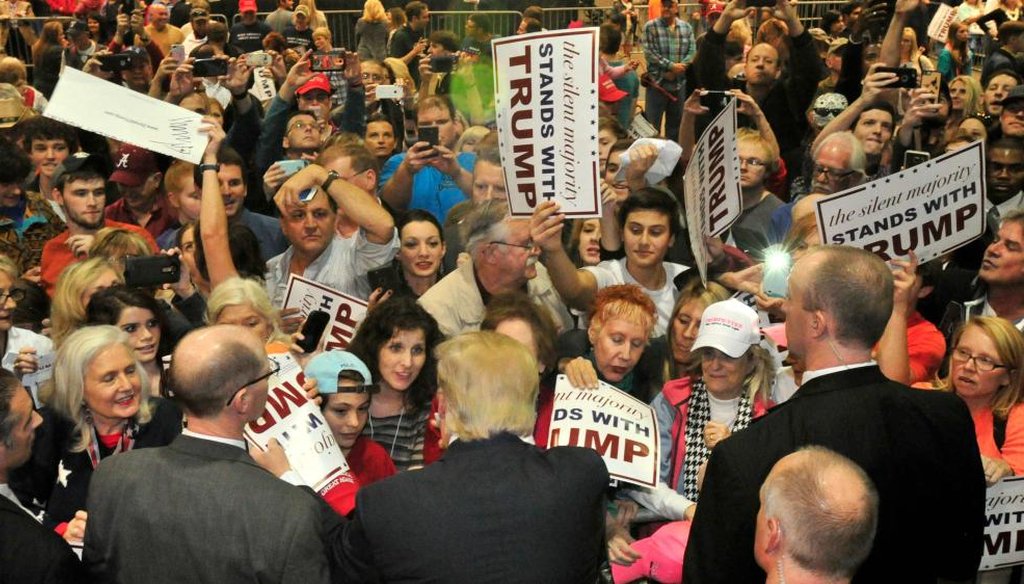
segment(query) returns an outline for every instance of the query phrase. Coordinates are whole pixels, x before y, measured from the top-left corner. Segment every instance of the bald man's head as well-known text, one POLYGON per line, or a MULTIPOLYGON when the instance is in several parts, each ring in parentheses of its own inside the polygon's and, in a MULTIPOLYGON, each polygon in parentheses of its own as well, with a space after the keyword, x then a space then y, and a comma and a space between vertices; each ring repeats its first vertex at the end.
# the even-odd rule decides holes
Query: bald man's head
POLYGON ((760 563, 767 563, 766 558, 784 555, 807 571, 838 579, 850 579, 871 550, 877 523, 878 496, 872 481, 858 465, 845 457, 823 447, 811 446, 780 459, 771 470, 761 489, 761 510, 758 517, 755 539, 755 555, 760 563))
POLYGON ((199 329, 188 334, 179 343, 172 356, 169 378, 174 395, 191 417, 212 418, 220 414, 229 398, 246 383, 263 373, 267 361, 264 347, 256 338, 241 327, 229 325, 216 325, 199 329))

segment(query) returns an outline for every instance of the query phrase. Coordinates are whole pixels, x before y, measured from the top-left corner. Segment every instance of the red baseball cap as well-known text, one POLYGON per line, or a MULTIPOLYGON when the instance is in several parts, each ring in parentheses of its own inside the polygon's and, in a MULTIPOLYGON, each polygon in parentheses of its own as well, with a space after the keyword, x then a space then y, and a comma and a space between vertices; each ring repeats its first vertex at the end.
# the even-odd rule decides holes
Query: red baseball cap
POLYGON ((257 12, 257 5, 255 0, 239 0, 239 12, 257 12))
POLYGON ((599 79, 599 100, 605 102, 616 102, 628 95, 626 91, 619 89, 608 74, 602 74, 599 79))
POLYGON ((128 144, 123 144, 114 159, 115 169, 109 179, 110 181, 130 187, 135 187, 140 185, 154 173, 158 171, 155 158, 151 151, 128 144))
POLYGON ((320 73, 315 75, 311 78, 296 91, 296 95, 303 95, 314 90, 321 90, 331 94, 331 89, 330 82, 325 74, 320 73))

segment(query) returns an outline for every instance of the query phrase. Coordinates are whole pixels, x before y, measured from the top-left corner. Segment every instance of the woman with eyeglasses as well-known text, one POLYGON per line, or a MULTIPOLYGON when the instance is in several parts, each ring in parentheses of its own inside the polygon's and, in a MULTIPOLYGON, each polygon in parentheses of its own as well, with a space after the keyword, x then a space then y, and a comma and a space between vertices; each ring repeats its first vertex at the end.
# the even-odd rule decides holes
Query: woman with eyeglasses
POLYGON ((24 382, 38 404, 38 388, 34 382, 26 382, 25 376, 37 372, 40 359, 54 351, 54 344, 49 338, 26 329, 14 326, 14 312, 18 304, 25 298, 26 292, 19 284, 20 271, 15 263, 5 256, 0 256, 0 353, 3 357, 2 367, 13 371, 24 382))
POLYGON ((42 430, 38 431, 31 462, 17 472, 11 482, 16 493, 45 503, 44 524, 53 528, 70 543, 81 542, 85 531, 88 488, 93 471, 103 459, 135 449, 168 445, 182 430, 182 413, 173 402, 149 395, 146 373, 127 334, 115 326, 101 325, 81 328, 69 335, 58 351, 54 365, 52 382, 44 386, 41 396, 44 406, 40 411, 43 417, 42 430))
POLYGON ((946 378, 936 383, 937 389, 955 393, 964 401, 971 413, 987 483, 990 487, 1003 478, 1024 473, 1024 391, 1024 377, 1021 372, 1024 365, 1024 336, 1009 322, 998 317, 973 317, 954 334, 949 364, 949 372, 946 378))

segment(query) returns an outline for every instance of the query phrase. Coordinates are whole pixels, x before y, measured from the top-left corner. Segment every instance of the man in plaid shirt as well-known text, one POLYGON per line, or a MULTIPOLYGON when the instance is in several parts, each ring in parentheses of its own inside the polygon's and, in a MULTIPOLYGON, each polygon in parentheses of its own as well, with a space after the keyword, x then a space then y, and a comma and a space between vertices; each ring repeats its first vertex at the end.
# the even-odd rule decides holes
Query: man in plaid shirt
POLYGON ((662 0, 661 17, 647 22, 644 27, 644 50, 650 76, 653 81, 678 99, 674 102, 661 92, 649 87, 646 92, 645 118, 656 128, 661 129, 663 114, 666 122, 664 134, 672 139, 677 135, 680 124, 686 88, 685 72, 694 57, 696 46, 693 31, 689 24, 678 18, 678 0, 662 0))

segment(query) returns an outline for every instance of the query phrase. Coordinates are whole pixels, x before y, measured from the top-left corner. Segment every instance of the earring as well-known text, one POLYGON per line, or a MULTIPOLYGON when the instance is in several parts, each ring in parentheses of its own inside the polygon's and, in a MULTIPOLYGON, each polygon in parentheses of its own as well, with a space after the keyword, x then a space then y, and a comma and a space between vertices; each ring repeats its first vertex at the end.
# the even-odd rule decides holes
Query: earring
POLYGON ((85 402, 83 401, 81 405, 83 414, 83 418, 86 424, 93 425, 93 419, 92 414, 85 402))

